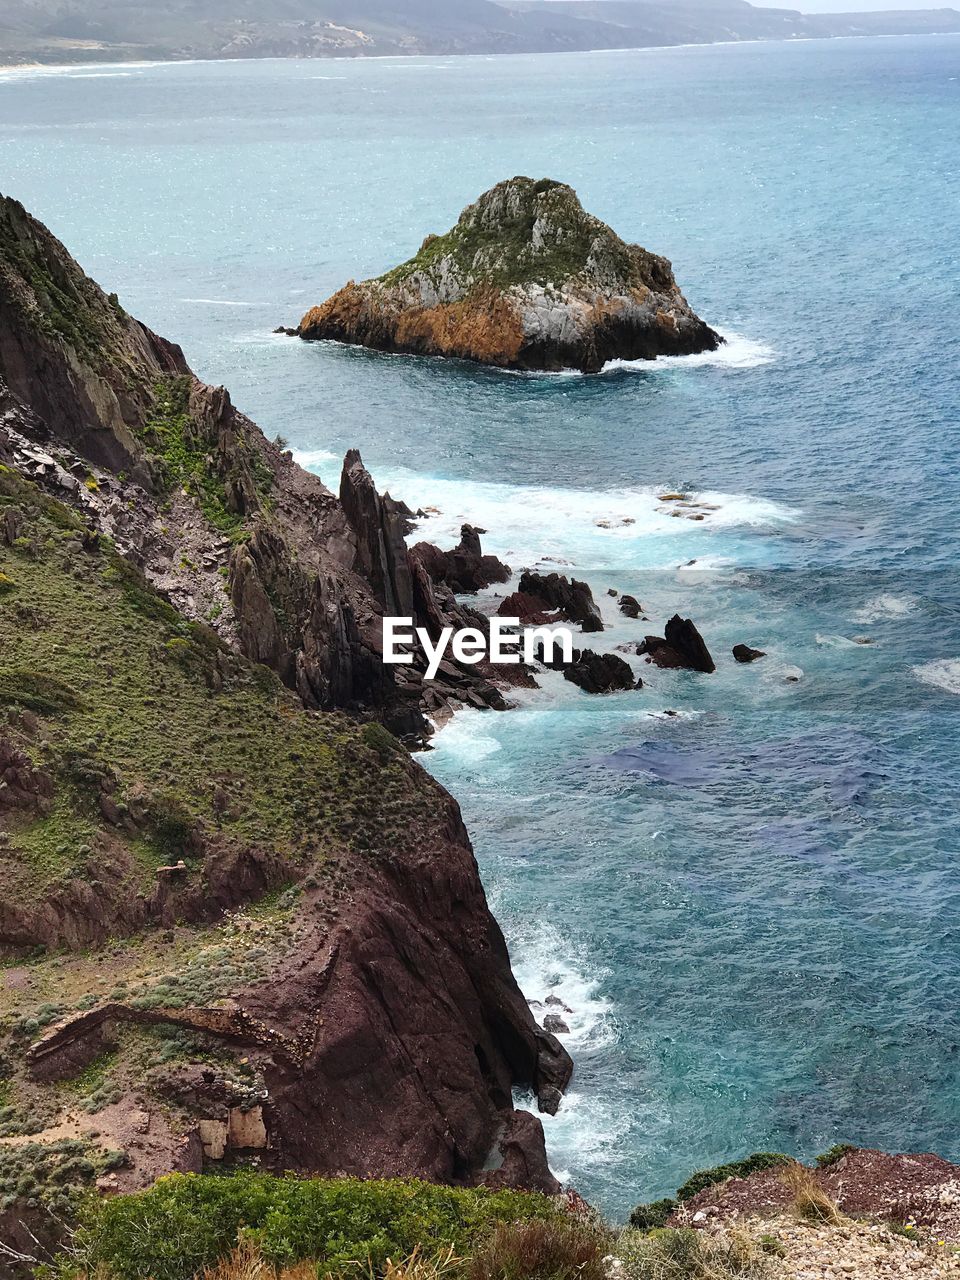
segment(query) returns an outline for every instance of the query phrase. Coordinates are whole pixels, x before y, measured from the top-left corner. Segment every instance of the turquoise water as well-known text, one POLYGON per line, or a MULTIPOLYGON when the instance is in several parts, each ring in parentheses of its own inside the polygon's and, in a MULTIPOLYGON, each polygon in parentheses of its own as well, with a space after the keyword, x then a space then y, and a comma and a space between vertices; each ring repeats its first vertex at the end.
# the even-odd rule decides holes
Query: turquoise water
POLYGON ((183 345, 192 364, 333 483, 343 449, 358 445, 380 484, 411 503, 441 508, 417 535, 450 540, 463 518, 488 528, 487 545, 514 565, 563 562, 590 579, 612 625, 600 642, 612 647, 647 629, 621 619, 606 588, 636 593, 656 628, 676 609, 697 619, 721 667, 714 677, 644 670, 644 691, 592 699, 552 675, 510 715, 463 713, 423 760, 460 800, 527 995, 557 993, 568 1005, 576 1078, 564 1109, 546 1125, 552 1165, 612 1214, 672 1189, 694 1168, 763 1147, 809 1155, 840 1139, 960 1157, 960 832, 958 506, 960 275, 960 41, 931 38, 695 48, 572 56, 135 67, 0 75, 0 189, 23 200, 132 311, 183 345), (688 299, 731 339, 717 355, 581 376, 528 377, 293 342, 269 333, 345 282, 392 266, 492 182, 518 171, 564 179, 623 234, 671 257, 688 299), (674 518, 655 495, 682 486, 708 505, 703 522, 674 518), (740 640, 768 651, 762 663, 738 668, 728 652, 740 640))

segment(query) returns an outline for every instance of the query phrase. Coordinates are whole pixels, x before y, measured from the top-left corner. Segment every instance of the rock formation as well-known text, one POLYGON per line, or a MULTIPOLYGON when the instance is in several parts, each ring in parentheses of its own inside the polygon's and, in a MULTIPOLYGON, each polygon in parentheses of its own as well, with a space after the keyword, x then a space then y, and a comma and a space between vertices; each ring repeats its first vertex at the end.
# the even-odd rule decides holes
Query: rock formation
POLYGON ((413 258, 376 279, 352 282, 303 316, 297 332, 306 341, 330 339, 386 351, 457 357, 510 369, 599 371, 608 360, 646 359, 715 349, 723 339, 694 313, 677 287, 669 260, 625 242, 600 220, 585 212, 572 188, 552 180, 518 177, 499 183, 464 210, 455 226, 444 235, 429 235, 413 258))
MULTIPOLYGON (((186 616, 205 623, 249 657, 274 669, 308 706, 374 715, 399 734, 419 741, 430 732, 426 717, 460 702, 483 708, 506 705, 491 679, 505 672, 449 663, 428 689, 416 676, 427 664, 420 654, 413 669, 381 664, 383 614, 415 614, 419 626, 466 625, 448 587, 414 564, 403 541, 410 526, 407 508, 377 491, 357 452, 348 453, 337 499, 316 475, 306 472, 234 407, 226 390, 204 385, 192 374, 179 348, 149 331, 85 275, 64 247, 16 202, 0 196, 0 412, 6 451, 33 480, 82 510, 90 525, 108 536, 186 616)), ((476 575, 501 572, 477 547, 476 575)), ((474 548, 463 544, 452 556, 466 568, 474 548)))
POLYGON ((545 575, 527 569, 520 577, 519 591, 502 601, 497 613, 505 617, 519 616, 522 623, 534 623, 567 621, 579 624, 585 633, 603 631, 603 622, 588 584, 554 572, 545 575))
POLYGON ((751 647, 741 643, 734 646, 732 650, 732 654, 735 660, 739 663, 750 663, 765 656, 765 652, 751 647))
POLYGON ((421 542, 411 547, 411 554, 419 560, 435 583, 447 584, 454 592, 469 594, 474 593, 491 585, 508 581, 511 575, 510 568, 494 556, 483 554, 480 538, 483 531, 465 523, 461 529, 461 542, 450 551, 442 551, 431 543, 421 542))
POLYGON ((637 647, 636 652, 647 656, 647 660, 662 668, 686 668, 710 674, 716 670, 715 664, 700 633, 690 619, 683 619, 676 614, 667 621, 664 637, 648 636, 637 647))
MULTIPOLYGON (((150 334, 85 277, 60 244, 12 201, 0 201, 0 945, 5 965, 0 1053, 9 1070, 5 1132, 29 1135, 38 1148, 64 1137, 102 1158, 105 1143, 127 1154, 111 1175, 113 1189, 140 1187, 168 1169, 194 1169, 252 1143, 266 1167, 553 1187, 538 1119, 513 1107, 513 1087, 530 1087, 545 1110, 555 1110, 572 1068, 558 1041, 537 1026, 514 980, 456 804, 370 715, 402 729, 420 722, 427 695, 410 667, 402 683, 386 673, 376 654, 382 612, 402 608, 436 628, 462 609, 445 583, 436 584, 404 547, 405 509, 377 491, 358 454, 347 455, 338 499, 233 408, 226 391, 199 384, 175 347, 150 334), (96 1062, 104 1085, 78 1109, 55 1084, 96 1062)), ((494 706, 502 697, 476 670, 449 666, 433 695, 494 706)))

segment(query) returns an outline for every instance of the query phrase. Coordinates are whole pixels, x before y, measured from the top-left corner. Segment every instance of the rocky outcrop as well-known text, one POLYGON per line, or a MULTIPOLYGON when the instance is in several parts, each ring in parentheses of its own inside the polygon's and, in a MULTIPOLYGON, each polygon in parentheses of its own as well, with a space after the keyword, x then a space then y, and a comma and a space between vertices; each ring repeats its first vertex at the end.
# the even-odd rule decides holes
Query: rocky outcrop
MULTIPOLYGON (((576 579, 569 579, 555 572, 546 575, 528 570, 521 575, 519 583, 520 603, 528 617, 521 616, 521 621, 529 620, 531 613, 543 616, 549 611, 553 611, 553 618, 576 623, 587 633, 603 631, 603 622, 589 585, 576 579)), ((518 616, 508 612, 508 603, 516 597, 510 597, 499 606, 498 613, 502 616, 518 616)))
POLYGON ((460 543, 450 551, 442 551, 431 543, 421 542, 411 547, 411 554, 421 562, 429 575, 437 583, 444 583, 457 593, 472 594, 493 584, 509 581, 511 569, 493 555, 483 555, 480 536, 484 531, 465 523, 461 529, 460 543))
POLYGON ((564 678, 589 693, 601 693, 642 688, 642 679, 637 678, 628 663, 614 653, 600 653, 587 649, 573 649, 570 663, 566 662, 555 652, 548 662, 542 645, 537 648, 537 659, 550 668, 562 671, 564 678))
POLYGON ((647 636, 636 649, 637 653, 646 655, 647 659, 657 666, 663 668, 686 668, 710 674, 716 670, 715 664, 700 633, 690 619, 683 619, 677 614, 667 621, 664 637, 647 636))
POLYGON ((642 606, 636 598, 629 594, 625 594, 620 597, 618 608, 627 618, 636 619, 642 614, 642 606))
POLYGON ((334 340, 389 351, 457 357, 510 369, 599 371, 610 359, 646 359, 715 349, 723 339, 693 312, 677 287, 669 260, 627 243, 601 221, 585 212, 571 187, 548 179, 515 178, 498 184, 465 209, 455 227, 442 236, 429 235, 416 256, 378 278, 348 285, 303 316, 297 332, 304 340, 334 340))

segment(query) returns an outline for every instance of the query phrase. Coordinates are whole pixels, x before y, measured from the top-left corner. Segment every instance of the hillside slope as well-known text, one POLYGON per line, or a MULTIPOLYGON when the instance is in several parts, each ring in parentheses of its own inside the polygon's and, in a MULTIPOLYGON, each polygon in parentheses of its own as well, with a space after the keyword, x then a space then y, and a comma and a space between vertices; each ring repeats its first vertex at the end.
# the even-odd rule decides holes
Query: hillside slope
POLYGON ((61 63, 142 59, 278 57, 343 57, 427 54, 487 54, 625 48, 727 40, 811 38, 849 35, 960 31, 960 13, 951 8, 866 14, 806 15, 791 9, 766 9, 738 0, 487 0, 271 0, 259 5, 247 0, 182 0, 159 7, 133 0, 0 0, 0 63, 38 62, 61 63))

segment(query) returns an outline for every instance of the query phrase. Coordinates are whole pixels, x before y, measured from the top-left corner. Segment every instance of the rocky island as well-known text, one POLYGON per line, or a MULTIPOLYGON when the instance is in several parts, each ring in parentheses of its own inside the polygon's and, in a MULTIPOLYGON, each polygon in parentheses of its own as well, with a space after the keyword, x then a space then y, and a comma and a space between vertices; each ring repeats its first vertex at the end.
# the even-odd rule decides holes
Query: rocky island
POLYGON ((457 357, 507 369, 554 371, 569 368, 598 373, 610 359, 652 359, 717 349, 723 338, 694 313, 677 286, 669 260, 623 240, 604 223, 584 210, 573 188, 551 180, 516 177, 498 184, 465 209, 454 227, 444 235, 429 235, 415 256, 376 279, 350 283, 304 315, 296 331, 303 340, 333 340, 391 352, 457 357))

